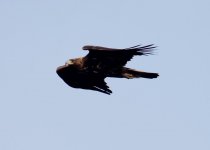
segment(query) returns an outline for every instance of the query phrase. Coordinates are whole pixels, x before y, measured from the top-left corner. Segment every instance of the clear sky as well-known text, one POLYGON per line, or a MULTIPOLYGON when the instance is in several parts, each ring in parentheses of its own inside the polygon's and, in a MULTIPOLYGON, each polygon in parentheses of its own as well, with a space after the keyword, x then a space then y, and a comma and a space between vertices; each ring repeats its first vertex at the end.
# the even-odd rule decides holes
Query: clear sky
POLYGON ((106 0, 102 1, 94 0, 0 0, 0 65, 1 69, 0 82, 0 150, 118 150, 210 150, 210 144, 210 62, 210 0, 176 0, 172 1, 166 0, 106 0), (105 79, 114 93, 110 96, 97 92, 70 88, 58 77, 55 71, 57 66, 62 65, 67 59, 84 56, 88 53, 81 50, 82 46, 88 44, 120 48, 124 48, 140 44, 153 44, 158 46, 156 54, 151 56, 135 57, 127 66, 137 69, 159 73, 160 77, 154 80, 142 79, 105 79))

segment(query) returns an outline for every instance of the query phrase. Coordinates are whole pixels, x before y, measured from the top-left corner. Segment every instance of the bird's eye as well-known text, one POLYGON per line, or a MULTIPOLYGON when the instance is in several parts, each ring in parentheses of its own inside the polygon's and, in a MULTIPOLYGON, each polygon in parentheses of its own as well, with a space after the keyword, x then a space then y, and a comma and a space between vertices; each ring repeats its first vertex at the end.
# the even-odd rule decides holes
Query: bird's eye
POLYGON ((72 64, 74 63, 70 60, 69 60, 67 61, 66 61, 65 65, 67 66, 72 64))

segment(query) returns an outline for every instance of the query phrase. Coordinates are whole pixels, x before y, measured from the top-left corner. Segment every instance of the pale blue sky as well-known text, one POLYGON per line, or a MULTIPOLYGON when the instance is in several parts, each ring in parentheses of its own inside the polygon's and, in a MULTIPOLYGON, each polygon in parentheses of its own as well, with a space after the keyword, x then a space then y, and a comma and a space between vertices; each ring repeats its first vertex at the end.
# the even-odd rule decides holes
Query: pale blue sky
POLYGON ((164 0, 106 0, 102 1, 92 0, 12 0, 0 0, 0 57, 1 76, 0 113, 0 150, 7 150, 105 150, 210 150, 210 68, 210 45, 210 0, 176 0, 172 1, 164 0), (57 66, 62 65, 67 59, 84 56, 88 53, 80 49, 84 45, 89 44, 120 48, 128 47, 139 44, 152 44, 158 45, 156 55, 141 57, 136 57, 127 65, 137 69, 159 73, 160 77, 154 80, 142 79, 129 80, 123 79, 105 79, 114 93, 110 96, 96 92, 70 88, 59 78, 55 72, 57 66))

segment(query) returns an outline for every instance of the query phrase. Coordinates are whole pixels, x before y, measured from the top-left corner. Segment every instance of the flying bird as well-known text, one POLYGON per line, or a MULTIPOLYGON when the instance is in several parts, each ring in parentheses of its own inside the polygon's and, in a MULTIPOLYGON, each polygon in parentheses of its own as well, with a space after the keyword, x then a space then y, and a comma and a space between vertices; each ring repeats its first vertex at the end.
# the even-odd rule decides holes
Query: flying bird
POLYGON ((126 63, 131 60, 135 56, 147 55, 152 54, 155 47, 153 44, 150 45, 143 46, 139 45, 122 49, 111 48, 96 46, 87 45, 82 48, 83 50, 87 50, 90 52, 84 57, 82 57, 73 59, 69 59, 64 65, 57 68, 56 72, 65 83, 74 88, 78 88, 97 91, 110 95, 112 92, 105 81, 105 77, 125 78, 129 79, 138 78, 146 78, 151 79, 159 77, 158 73, 153 73, 135 70, 130 68, 125 67, 126 63))

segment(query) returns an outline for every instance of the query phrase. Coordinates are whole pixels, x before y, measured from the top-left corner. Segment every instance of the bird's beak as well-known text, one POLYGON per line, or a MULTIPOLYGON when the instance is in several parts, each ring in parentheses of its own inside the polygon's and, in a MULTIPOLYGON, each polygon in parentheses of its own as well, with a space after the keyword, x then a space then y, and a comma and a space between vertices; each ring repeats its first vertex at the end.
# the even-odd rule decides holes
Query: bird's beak
POLYGON ((64 66, 60 66, 56 69, 56 73, 57 72, 66 68, 66 65, 62 65, 64 66))

